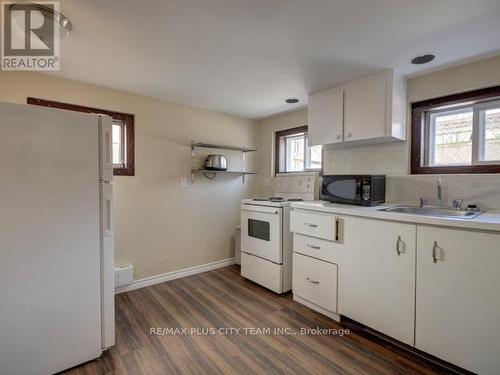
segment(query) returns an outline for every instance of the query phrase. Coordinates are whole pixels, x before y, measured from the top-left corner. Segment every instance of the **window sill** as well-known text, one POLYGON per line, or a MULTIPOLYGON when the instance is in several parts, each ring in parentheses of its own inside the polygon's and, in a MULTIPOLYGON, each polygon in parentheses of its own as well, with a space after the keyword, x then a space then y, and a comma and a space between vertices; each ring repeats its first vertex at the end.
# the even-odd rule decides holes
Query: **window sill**
POLYGON ((283 172, 277 173, 276 172, 275 177, 285 177, 290 176, 288 177, 297 176, 306 176, 321 175, 321 171, 306 171, 302 172, 283 172))
POLYGON ((427 167, 423 167, 413 166, 411 170, 411 175, 426 175, 449 174, 483 174, 500 173, 500 165, 496 164, 483 164, 485 165, 461 166, 427 167))
POLYGON ((113 175, 116 176, 135 176, 135 171, 133 167, 132 166, 128 166, 124 168, 113 168, 113 175))

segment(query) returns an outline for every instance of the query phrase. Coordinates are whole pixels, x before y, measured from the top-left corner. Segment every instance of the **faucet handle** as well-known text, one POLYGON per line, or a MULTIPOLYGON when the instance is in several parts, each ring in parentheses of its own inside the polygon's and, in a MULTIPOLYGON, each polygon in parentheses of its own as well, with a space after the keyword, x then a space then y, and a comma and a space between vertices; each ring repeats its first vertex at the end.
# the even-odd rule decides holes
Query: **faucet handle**
POLYGON ((454 199, 452 202, 452 207, 457 210, 460 210, 463 202, 463 200, 459 199, 454 199))
POLYGON ((429 201, 427 198, 421 197, 420 200, 420 207, 423 207, 428 205, 429 201))

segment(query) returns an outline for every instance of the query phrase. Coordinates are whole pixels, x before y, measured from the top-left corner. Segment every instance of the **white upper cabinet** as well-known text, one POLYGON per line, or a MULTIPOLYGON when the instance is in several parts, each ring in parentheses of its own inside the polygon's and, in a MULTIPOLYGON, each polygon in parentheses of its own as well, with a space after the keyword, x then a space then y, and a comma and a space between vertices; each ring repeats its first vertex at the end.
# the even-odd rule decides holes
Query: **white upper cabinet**
POLYGON ((386 94, 387 76, 386 72, 355 81, 347 85, 345 91, 345 141, 352 141, 382 137, 386 135, 386 106, 387 98, 386 94))
POLYGON ((396 75, 393 71, 389 70, 337 87, 309 95, 309 132, 312 145, 321 144, 325 145, 330 144, 333 148, 404 140, 406 135, 406 87, 404 79, 396 75))
POLYGON ((308 120, 308 137, 310 146, 343 142, 343 118, 344 92, 343 88, 334 88, 309 95, 308 120))

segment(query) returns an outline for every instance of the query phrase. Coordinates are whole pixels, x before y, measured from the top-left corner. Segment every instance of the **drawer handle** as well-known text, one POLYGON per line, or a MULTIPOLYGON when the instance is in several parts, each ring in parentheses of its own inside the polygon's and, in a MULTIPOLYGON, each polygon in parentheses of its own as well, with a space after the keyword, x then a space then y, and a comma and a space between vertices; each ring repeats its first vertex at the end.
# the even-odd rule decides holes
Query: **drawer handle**
POLYGON ((321 248, 319 246, 315 246, 310 244, 307 244, 307 246, 313 249, 318 250, 321 248))
POLYGON ((305 223, 303 224, 309 227, 314 228, 318 227, 319 226, 315 224, 305 223))
POLYGON ((307 278, 305 279, 311 283, 316 285, 320 283, 320 282, 309 278, 308 276, 307 278))

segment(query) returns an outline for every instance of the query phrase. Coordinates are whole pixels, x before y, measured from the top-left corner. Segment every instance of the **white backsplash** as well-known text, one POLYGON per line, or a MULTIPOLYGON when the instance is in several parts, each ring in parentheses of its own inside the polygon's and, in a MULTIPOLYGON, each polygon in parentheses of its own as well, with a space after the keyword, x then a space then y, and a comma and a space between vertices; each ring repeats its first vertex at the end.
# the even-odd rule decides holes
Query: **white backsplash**
POLYGON ((465 204, 478 204, 482 209, 489 210, 500 210, 500 175, 445 175, 415 176, 411 175, 395 176, 387 176, 386 200, 391 203, 418 204, 420 197, 428 198, 430 204, 435 204, 437 195, 437 178, 442 177, 443 192, 443 203, 450 207, 452 199, 462 199, 465 204))
POLYGON ((263 177, 258 185, 259 186, 258 195, 261 198, 273 196, 279 196, 285 198, 298 198, 306 200, 314 200, 319 198, 319 191, 318 176, 315 172, 314 174, 293 175, 287 176, 263 177))

